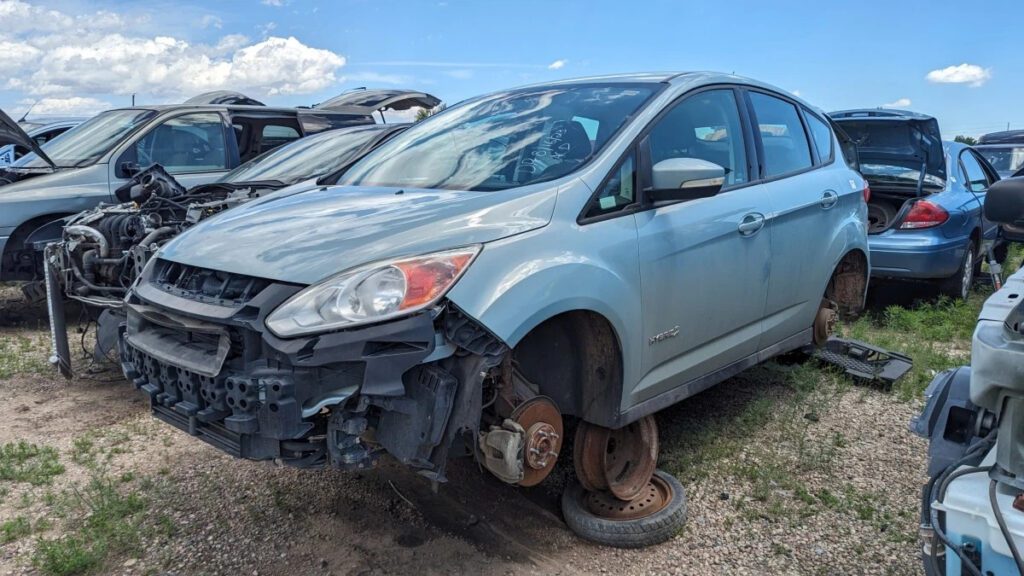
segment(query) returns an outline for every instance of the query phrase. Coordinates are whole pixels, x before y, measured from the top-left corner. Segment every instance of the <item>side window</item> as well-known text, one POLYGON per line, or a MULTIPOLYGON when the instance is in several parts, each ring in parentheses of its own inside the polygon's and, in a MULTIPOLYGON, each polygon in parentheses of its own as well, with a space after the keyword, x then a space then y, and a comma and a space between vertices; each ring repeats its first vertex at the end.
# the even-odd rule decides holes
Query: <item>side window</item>
POLYGON ((763 146, 765 177, 769 178, 812 167, 811 155, 808 141, 796 107, 787 101, 758 92, 750 92, 750 96, 756 118, 758 129, 763 146))
POLYGON ((135 144, 135 152, 139 166, 144 168, 154 164, 161 164, 169 173, 182 173, 226 170, 226 151, 224 130, 220 114, 203 112, 173 117, 149 132, 135 144))
POLYGON ((961 161, 965 174, 964 180, 967 187, 974 192, 984 192, 988 189, 989 183, 986 173, 972 153, 968 150, 964 150, 960 156, 961 161))
POLYGON ((832 160, 833 156, 833 137, 831 129, 826 122, 810 111, 804 110, 804 116, 807 122, 808 127, 817 152, 820 163, 825 164, 832 160))
POLYGON ((611 175, 599 191, 585 215, 588 218, 604 215, 618 211, 631 204, 635 201, 635 176, 636 158, 635 149, 627 155, 613 171, 611 175))
POLYGON ((726 187, 749 181, 746 152, 742 132, 742 127, 734 92, 730 89, 704 91, 684 99, 658 120, 649 135, 651 166, 669 158, 696 158, 714 163, 726 169, 726 187))
POLYGON ((265 152, 299 138, 300 136, 299 132, 291 126, 281 125, 265 125, 262 130, 260 149, 260 153, 265 152))

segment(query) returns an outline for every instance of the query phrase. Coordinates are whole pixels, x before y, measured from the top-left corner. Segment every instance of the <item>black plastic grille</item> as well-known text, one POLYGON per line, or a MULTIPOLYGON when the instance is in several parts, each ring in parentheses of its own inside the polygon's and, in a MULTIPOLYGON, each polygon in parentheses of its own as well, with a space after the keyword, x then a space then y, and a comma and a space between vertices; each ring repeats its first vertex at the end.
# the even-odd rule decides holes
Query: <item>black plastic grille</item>
POLYGON ((182 264, 164 260, 158 260, 152 282, 162 290, 183 297, 199 301, 228 302, 239 305, 247 303, 269 285, 271 281, 260 278, 182 264))

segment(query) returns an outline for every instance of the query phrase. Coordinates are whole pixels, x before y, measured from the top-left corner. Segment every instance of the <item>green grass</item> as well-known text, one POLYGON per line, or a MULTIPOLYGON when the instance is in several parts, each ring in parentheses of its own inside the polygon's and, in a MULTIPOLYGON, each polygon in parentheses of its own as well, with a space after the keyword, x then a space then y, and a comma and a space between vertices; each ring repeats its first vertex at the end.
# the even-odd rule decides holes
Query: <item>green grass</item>
POLYGON ((18 516, 14 518, 0 523, 0 543, 5 544, 15 541, 32 533, 32 528, 30 520, 23 516, 18 516))
POLYGON ((25 482, 36 486, 50 484, 55 476, 62 474, 65 470, 64 466, 60 463, 57 451, 53 448, 20 441, 16 443, 8 443, 0 446, 0 481, 25 482))
POLYGON ((53 367, 47 362, 49 346, 48 332, 37 332, 30 336, 22 334, 5 335, 0 341, 0 379, 6 379, 19 374, 33 374, 52 375, 54 371, 53 367))
POLYGON ((102 474, 95 474, 83 489, 73 488, 58 506, 58 512, 68 517, 68 529, 63 536, 53 539, 40 539, 32 559, 33 565, 43 573, 54 576, 64 576, 99 572, 110 555, 136 554, 140 551, 141 536, 144 532, 144 513, 148 506, 148 500, 138 491, 124 488, 125 483, 102 474))

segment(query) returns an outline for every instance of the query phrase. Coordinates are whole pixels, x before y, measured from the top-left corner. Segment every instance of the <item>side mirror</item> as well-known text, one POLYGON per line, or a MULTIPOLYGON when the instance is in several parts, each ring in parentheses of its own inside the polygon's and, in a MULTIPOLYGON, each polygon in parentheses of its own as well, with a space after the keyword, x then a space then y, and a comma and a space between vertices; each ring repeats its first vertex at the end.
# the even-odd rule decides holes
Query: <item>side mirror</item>
POLYGON ((1016 177, 997 181, 990 186, 985 198, 984 209, 985 217, 993 222, 1002 225, 1005 236, 1011 241, 1024 241, 1024 178, 1016 177))
POLYGON ((714 163, 696 158, 669 158, 656 163, 652 168, 652 179, 653 189, 647 193, 653 201, 672 201, 689 200, 713 196, 720 191, 725 181, 726 169, 714 163))
POLYGON ((129 161, 123 161, 118 166, 118 176, 122 178, 132 178, 141 171, 140 167, 136 163, 129 161))

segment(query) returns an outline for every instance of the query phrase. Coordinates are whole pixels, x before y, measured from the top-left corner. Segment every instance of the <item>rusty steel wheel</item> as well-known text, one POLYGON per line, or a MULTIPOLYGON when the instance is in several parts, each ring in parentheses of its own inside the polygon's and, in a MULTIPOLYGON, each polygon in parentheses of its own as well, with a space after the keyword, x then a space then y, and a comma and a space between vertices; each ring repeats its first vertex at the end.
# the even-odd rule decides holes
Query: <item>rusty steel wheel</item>
POLYGON ((548 397, 537 396, 519 405, 512 413, 511 419, 523 427, 526 432, 523 459, 524 477, 517 484, 526 487, 537 485, 545 479, 554 468, 561 448, 563 435, 563 425, 561 415, 556 405, 548 397))
POLYGON ((609 491, 616 499, 630 501, 637 497, 648 484, 655 470, 659 448, 656 422, 653 416, 647 416, 620 429, 613 430, 585 422, 579 423, 574 442, 574 462, 577 476, 582 486, 589 492, 609 491))

